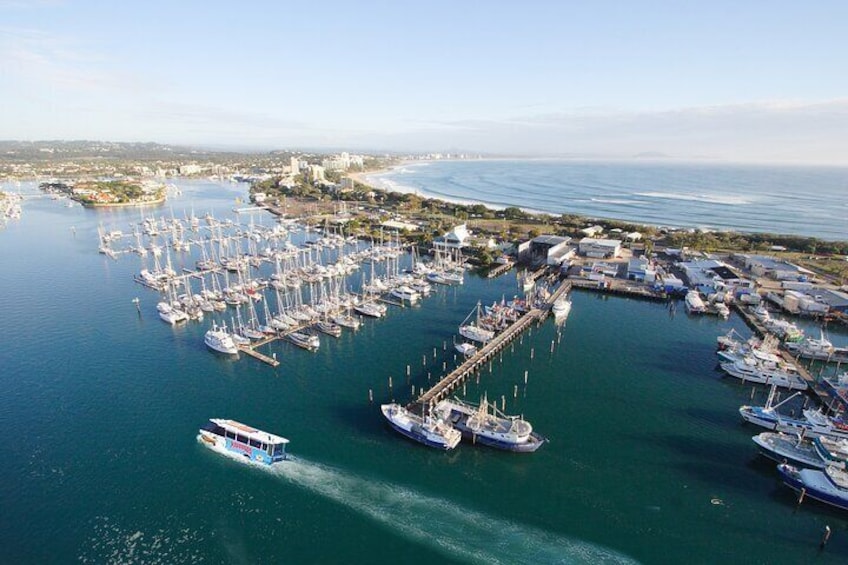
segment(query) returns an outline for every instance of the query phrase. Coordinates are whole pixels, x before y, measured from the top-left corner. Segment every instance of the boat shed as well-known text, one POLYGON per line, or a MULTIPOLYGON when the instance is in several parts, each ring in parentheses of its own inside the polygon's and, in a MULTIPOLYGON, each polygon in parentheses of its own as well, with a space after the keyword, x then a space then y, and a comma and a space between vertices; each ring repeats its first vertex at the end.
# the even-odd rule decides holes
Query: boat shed
POLYGON ((540 235, 529 241, 529 246, 522 249, 523 255, 519 259, 534 264, 538 264, 557 265, 569 258, 570 254, 573 255, 573 251, 569 246, 571 238, 566 236, 540 235))
POLYGON ((618 257, 621 251, 621 241, 610 239, 597 239, 589 237, 585 237, 579 241, 579 253, 587 257, 597 258, 618 257))
POLYGON ((744 263, 745 268, 750 270, 756 276, 763 276, 780 281, 806 281, 813 272, 806 269, 788 262, 767 256, 755 255, 737 255, 736 259, 744 263))
MULTIPOLYGON (((816 287, 812 287, 806 289, 795 291, 806 296, 811 302, 826 306, 828 312, 839 312, 843 314, 848 314, 848 293, 834 290, 816 287)), ((807 307, 807 310, 813 311, 816 309, 807 307)))

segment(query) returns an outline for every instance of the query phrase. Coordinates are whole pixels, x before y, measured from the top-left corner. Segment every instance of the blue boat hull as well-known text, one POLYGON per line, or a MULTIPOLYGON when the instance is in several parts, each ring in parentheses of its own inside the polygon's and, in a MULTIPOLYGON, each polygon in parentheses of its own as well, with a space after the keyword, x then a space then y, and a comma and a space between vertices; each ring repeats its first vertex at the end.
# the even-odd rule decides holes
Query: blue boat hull
POLYGON ((528 452, 534 452, 545 443, 547 439, 535 433, 531 434, 531 441, 523 443, 514 443, 498 440, 474 433, 468 428, 459 422, 454 425, 462 434, 463 440, 472 443, 507 451, 527 453, 528 452))
POLYGON ((797 492, 804 490, 805 496, 826 504, 836 507, 843 510, 848 510, 848 499, 837 497, 807 485, 798 477, 789 472, 784 465, 778 465, 778 471, 784 483, 797 492))

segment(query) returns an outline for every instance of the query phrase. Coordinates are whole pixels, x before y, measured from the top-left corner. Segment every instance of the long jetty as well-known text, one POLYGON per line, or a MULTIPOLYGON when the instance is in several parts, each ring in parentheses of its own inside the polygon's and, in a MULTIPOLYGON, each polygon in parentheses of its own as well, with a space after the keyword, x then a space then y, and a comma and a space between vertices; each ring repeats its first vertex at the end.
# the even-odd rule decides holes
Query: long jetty
POLYGON ((467 378, 475 373, 492 358, 534 323, 543 321, 550 313, 551 307, 556 300, 570 290, 572 284, 568 281, 564 281, 558 287, 547 299, 541 307, 535 307, 526 312, 515 322, 495 337, 457 367, 438 381, 434 386, 424 392, 414 401, 407 406, 408 409, 420 411, 422 407, 427 409, 446 397, 460 386, 467 378))

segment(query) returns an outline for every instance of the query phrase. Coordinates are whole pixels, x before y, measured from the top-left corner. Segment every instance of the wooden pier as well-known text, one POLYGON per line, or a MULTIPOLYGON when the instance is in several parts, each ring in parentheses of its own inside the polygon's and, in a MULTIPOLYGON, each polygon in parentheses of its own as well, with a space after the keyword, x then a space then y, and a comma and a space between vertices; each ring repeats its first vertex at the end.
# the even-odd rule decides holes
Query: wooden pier
POLYGON ((494 278, 499 276, 507 272, 513 268, 514 264, 512 261, 505 263, 501 264, 489 270, 487 274, 487 278, 494 278))
POLYGON ((655 291, 647 287, 631 281, 625 281, 618 279, 614 279, 606 281, 598 281, 580 278, 573 278, 569 279, 575 288, 603 293, 656 301, 666 301, 669 297, 664 293, 655 291), (610 285, 604 284, 607 282, 611 283, 610 285))
POLYGON ((428 409, 457 389, 468 377, 480 369, 492 358, 534 323, 543 321, 550 313, 550 308, 555 301, 570 290, 571 286, 570 281, 564 281, 547 299, 542 307, 535 307, 524 314, 515 322, 496 336, 456 368, 441 379, 432 387, 423 393, 414 401, 407 406, 408 409, 420 412, 423 409, 428 409))
MULTIPOLYGON (((254 349, 258 344, 256 345, 241 345, 238 347, 240 351, 275 368, 279 366, 280 362, 274 357, 270 357, 259 352, 254 349)), ((278 338, 275 337, 270 340, 264 342, 266 343, 278 338)))

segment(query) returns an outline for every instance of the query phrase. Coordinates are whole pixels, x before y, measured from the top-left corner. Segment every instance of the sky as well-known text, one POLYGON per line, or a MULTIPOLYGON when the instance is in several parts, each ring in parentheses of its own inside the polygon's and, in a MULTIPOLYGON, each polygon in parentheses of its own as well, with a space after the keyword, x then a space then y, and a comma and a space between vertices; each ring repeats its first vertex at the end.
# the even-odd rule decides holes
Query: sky
POLYGON ((844 1, 534 1, 427 1, 288 2, 144 1, 0 0, 0 139, 75 139, 143 141, 238 149, 334 148, 367 151, 460 151, 511 155, 628 157, 651 152, 685 159, 848 164, 848 3, 844 1))

